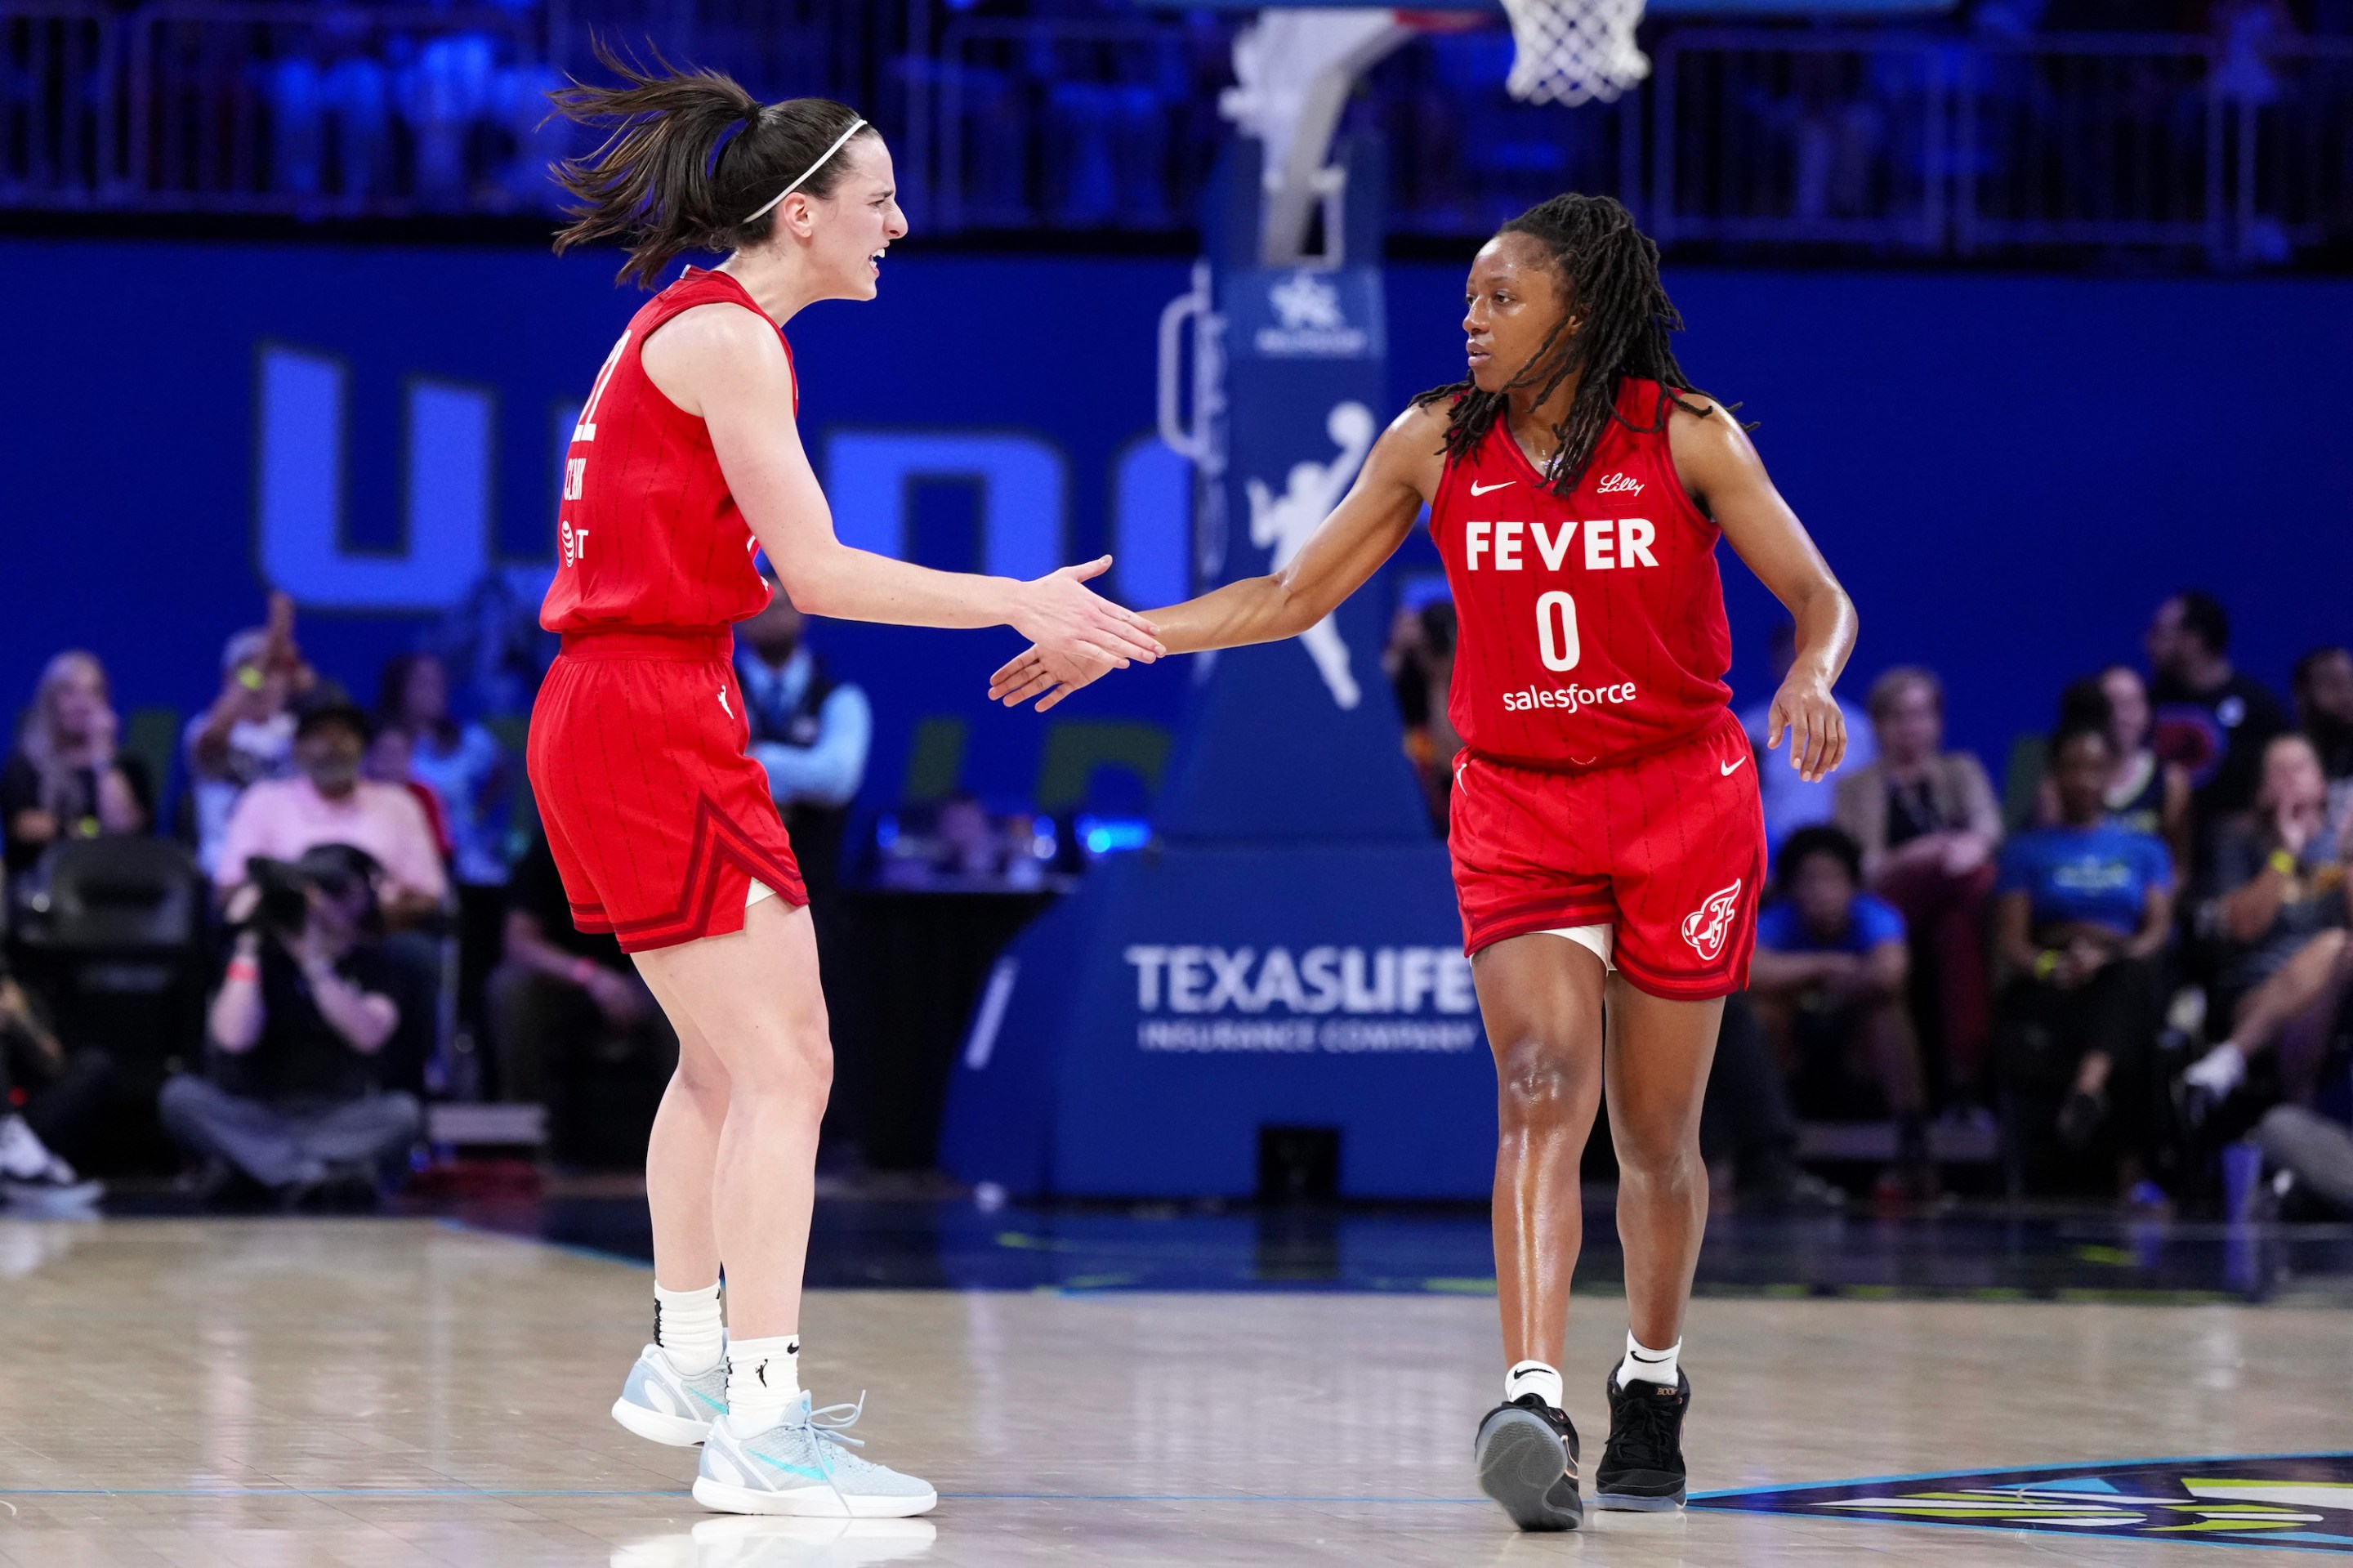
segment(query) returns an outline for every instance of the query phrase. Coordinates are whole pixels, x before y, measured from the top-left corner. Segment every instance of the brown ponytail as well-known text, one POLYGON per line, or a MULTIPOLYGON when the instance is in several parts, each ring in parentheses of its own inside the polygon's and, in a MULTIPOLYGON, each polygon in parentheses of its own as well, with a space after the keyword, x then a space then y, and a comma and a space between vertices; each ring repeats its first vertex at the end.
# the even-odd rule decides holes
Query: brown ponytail
POLYGON ((775 211, 749 218, 787 185, 806 175, 797 191, 818 199, 830 194, 843 168, 842 152, 811 168, 860 118, 845 105, 821 98, 800 98, 765 106, 732 79, 709 69, 678 70, 656 55, 650 70, 598 42, 596 57, 622 81, 618 87, 593 87, 576 81, 551 94, 560 112, 575 122, 612 128, 595 153, 557 164, 556 178, 579 202, 568 210, 575 220, 554 239, 557 253, 591 241, 620 236, 629 251, 619 275, 651 289, 668 264, 681 253, 724 251, 759 244, 773 233, 775 211))

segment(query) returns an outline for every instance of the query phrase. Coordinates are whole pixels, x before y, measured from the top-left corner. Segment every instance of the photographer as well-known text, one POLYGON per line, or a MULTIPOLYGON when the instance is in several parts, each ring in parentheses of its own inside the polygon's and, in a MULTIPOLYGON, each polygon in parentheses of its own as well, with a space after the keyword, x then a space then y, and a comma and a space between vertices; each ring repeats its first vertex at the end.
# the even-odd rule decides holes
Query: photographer
POLYGON ((415 1047, 407 1037, 430 1024, 430 998, 418 995, 405 969, 384 953, 374 858, 347 845, 322 845, 291 863, 256 859, 250 863, 251 908, 208 1014, 214 1078, 183 1075, 165 1084, 159 1104, 164 1124, 191 1152, 230 1167, 290 1202, 330 1187, 373 1202, 378 1171, 390 1166, 418 1133, 422 1115, 413 1096, 378 1088, 384 1060, 415 1047))

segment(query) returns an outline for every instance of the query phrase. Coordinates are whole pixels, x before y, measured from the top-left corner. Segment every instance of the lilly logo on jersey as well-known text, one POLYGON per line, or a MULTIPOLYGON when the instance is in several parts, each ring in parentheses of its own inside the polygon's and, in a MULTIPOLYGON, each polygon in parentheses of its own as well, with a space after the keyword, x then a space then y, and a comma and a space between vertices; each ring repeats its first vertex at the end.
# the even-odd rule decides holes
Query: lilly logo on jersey
POLYGON ((1681 924, 1682 936, 1704 960, 1712 962, 1721 955, 1736 915, 1743 879, 1736 879, 1734 883, 1712 895, 1681 924))
POLYGON ((1639 494, 1643 488, 1643 484, 1620 471, 1612 473, 1599 480, 1596 487, 1597 493, 1605 495, 1613 494, 1639 494))
POLYGON ((1316 946, 1295 957, 1288 947, 1229 948, 1212 945, 1129 945, 1123 957, 1135 970, 1138 1049, 1157 1052, 1380 1053, 1469 1051, 1478 1044, 1477 1004, 1469 960, 1455 948, 1316 946))

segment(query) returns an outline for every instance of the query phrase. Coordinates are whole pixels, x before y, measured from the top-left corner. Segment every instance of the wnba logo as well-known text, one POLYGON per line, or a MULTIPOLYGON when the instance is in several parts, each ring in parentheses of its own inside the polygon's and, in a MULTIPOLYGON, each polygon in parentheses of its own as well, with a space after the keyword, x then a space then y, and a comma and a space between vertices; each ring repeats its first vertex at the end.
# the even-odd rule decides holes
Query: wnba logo
POLYGON ((1736 900, 1744 883, 1736 878, 1730 885, 1710 895, 1700 907, 1683 920, 1681 929, 1684 938, 1705 960, 1714 961, 1721 954, 1736 911, 1736 900))

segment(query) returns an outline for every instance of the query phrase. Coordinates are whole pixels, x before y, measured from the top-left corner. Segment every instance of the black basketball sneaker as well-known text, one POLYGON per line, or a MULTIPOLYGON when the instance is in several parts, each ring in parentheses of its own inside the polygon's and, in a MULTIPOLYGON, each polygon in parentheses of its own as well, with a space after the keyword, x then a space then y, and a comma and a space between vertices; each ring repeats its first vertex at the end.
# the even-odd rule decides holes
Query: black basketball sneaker
POLYGON ((1530 1393, 1493 1409, 1482 1422, 1473 1446, 1480 1485, 1524 1531, 1574 1531, 1582 1525, 1584 1510, 1578 1489, 1579 1440, 1567 1414, 1546 1404, 1540 1394, 1530 1393))
POLYGON ((1607 1380, 1607 1394, 1611 1415, 1610 1431, 1597 1475, 1595 1506, 1608 1510, 1669 1511, 1684 1506, 1687 1467, 1680 1446, 1680 1431, 1692 1397, 1690 1381, 1679 1372, 1675 1387, 1637 1379, 1621 1389, 1614 1367, 1607 1380))

